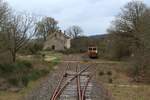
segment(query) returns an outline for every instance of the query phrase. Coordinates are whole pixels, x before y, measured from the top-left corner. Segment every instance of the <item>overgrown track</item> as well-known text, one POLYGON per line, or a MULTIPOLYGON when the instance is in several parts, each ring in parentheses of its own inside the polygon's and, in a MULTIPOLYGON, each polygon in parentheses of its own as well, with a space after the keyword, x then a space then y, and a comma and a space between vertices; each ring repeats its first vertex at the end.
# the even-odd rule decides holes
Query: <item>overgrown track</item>
POLYGON ((62 76, 58 82, 57 87, 55 88, 50 100, 91 100, 91 93, 92 87, 92 83, 90 83, 90 81, 92 77, 92 76, 88 71, 92 65, 87 65, 81 66, 80 64, 74 63, 68 63, 65 70, 64 71, 62 75, 62 76))
POLYGON ((85 61, 85 56, 83 59, 82 55, 66 55, 68 56, 64 56, 63 61, 58 64, 58 65, 54 67, 54 69, 50 74, 49 72, 48 76, 43 79, 38 86, 37 86, 25 96, 23 100, 79 100, 79 96, 80 98, 80 100, 112 100, 110 95, 104 85, 98 81, 97 82, 98 71, 98 67, 104 66, 100 63, 90 63, 91 61, 90 59, 85 61), (76 77, 67 85, 63 88, 62 88, 67 82, 68 81, 75 76, 76 74, 76 77), (88 68, 79 75, 77 75, 80 71, 84 70, 87 66, 88 68), (78 85, 77 83, 78 81, 78 85))

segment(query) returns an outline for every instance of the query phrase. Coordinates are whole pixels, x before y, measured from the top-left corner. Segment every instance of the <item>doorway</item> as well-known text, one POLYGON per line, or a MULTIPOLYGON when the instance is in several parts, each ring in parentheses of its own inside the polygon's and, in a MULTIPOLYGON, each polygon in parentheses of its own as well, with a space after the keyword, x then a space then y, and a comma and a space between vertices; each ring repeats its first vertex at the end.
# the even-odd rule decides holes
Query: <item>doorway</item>
POLYGON ((55 50, 55 45, 52 45, 52 50, 55 50))

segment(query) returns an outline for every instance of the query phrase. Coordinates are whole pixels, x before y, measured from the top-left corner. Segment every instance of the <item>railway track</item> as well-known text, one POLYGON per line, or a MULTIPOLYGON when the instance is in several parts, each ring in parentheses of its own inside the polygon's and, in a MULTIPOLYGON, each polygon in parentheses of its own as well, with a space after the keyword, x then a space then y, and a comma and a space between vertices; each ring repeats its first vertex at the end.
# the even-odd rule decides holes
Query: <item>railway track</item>
POLYGON ((63 58, 63 62, 62 62, 54 68, 53 72, 49 73, 49 75, 42 81, 41 81, 40 85, 33 89, 23 100, 112 100, 111 97, 111 96, 105 88, 102 83, 97 82, 97 74, 98 76, 97 69, 99 67, 103 65, 100 63, 96 63, 90 62, 91 60, 86 59, 82 57, 83 56, 73 55, 68 55, 63 58))
POLYGON ((83 65, 85 66, 78 64, 80 63, 68 63, 66 67, 66 68, 62 74, 60 79, 59 80, 57 85, 53 92, 52 96, 51 96, 50 100, 92 100, 91 98, 91 94, 92 86, 93 86, 91 81, 90 81, 93 75, 88 71, 92 65, 83 65))

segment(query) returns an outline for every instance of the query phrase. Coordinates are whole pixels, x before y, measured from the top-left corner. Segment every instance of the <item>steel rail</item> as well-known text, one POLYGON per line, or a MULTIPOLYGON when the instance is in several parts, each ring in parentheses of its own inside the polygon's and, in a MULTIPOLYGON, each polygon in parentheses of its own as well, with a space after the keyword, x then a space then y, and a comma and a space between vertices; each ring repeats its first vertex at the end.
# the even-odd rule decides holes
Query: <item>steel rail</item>
POLYGON ((90 81, 93 76, 90 76, 87 81, 83 89, 82 93, 81 100, 85 100, 85 96, 86 90, 88 86, 90 81))
POLYGON ((69 67, 69 62, 64 72, 63 71, 63 75, 59 81, 57 87, 56 87, 52 96, 50 100, 54 100, 55 97, 60 88, 63 81, 66 76, 66 73, 69 67))
POLYGON ((83 86, 82 96, 81 100, 85 100, 85 95, 87 88, 89 84, 89 83, 94 75, 94 73, 97 71, 95 70, 93 74, 88 76, 89 77, 84 87, 83 86))
MULTIPOLYGON (((81 92, 82 94, 81 90, 80 79, 80 75, 78 75, 76 79, 77 83, 77 92, 78 100, 81 100, 82 99, 82 95, 81 92)), ((79 66, 80 68, 79 63, 77 67, 76 65, 76 72, 77 74, 78 70, 80 70, 79 66)))
POLYGON ((88 66, 82 70, 81 71, 77 73, 78 74, 73 77, 62 86, 62 88, 60 88, 58 92, 56 94, 53 100, 57 100, 57 99, 61 94, 66 87, 68 85, 78 76, 80 75, 90 67, 91 66, 88 66))

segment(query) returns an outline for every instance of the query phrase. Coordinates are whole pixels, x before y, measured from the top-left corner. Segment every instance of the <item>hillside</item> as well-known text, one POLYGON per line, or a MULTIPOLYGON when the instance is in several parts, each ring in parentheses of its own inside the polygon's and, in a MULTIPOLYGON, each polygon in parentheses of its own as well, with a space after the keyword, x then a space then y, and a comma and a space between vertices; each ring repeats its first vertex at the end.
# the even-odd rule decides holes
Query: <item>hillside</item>
POLYGON ((97 35, 95 35, 87 36, 91 39, 103 39, 107 37, 109 35, 107 34, 101 34, 97 35))

